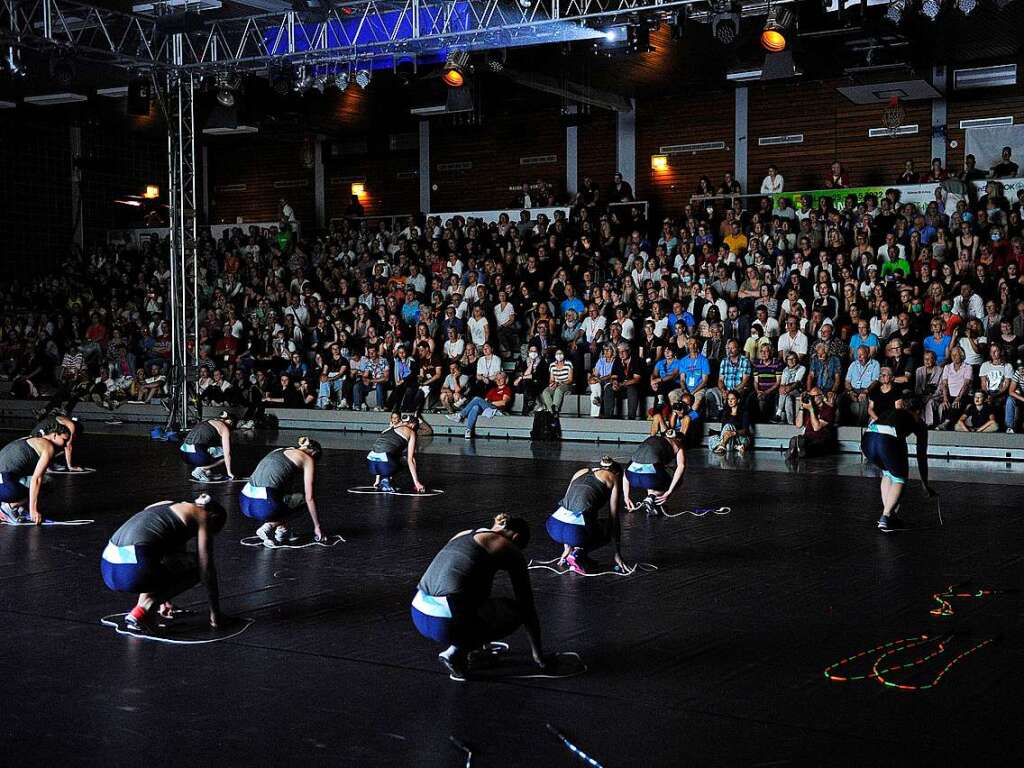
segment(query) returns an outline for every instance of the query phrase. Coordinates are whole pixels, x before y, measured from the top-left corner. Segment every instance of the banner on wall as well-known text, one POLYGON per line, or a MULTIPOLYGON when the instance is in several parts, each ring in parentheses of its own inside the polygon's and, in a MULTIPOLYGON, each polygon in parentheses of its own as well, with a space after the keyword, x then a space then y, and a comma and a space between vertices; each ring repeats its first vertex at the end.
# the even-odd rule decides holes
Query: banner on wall
MULTIPOLYGON (((811 196, 811 206, 816 206, 819 199, 823 197, 831 199, 835 207, 842 208, 845 198, 852 194, 860 201, 867 195, 872 194, 881 199, 889 188, 900 191, 900 203, 912 203, 919 207, 924 207, 930 202, 937 200, 936 192, 941 188, 941 184, 929 183, 914 185, 890 185, 854 188, 832 189, 777 193, 770 196, 776 207, 780 198, 788 198, 794 205, 803 195, 811 196)), ((1003 187, 1005 197, 1013 201, 1020 190, 1024 190, 1024 178, 997 180, 1003 187)), ((978 196, 985 194, 988 180, 973 181, 978 196)))

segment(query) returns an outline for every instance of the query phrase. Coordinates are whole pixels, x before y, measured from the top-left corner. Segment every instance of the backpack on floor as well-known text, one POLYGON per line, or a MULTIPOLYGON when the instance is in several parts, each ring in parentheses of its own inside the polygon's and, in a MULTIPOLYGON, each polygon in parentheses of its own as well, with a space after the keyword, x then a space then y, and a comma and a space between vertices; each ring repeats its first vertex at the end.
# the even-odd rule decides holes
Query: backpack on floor
POLYGON ((561 429, 559 417, 547 411, 538 411, 534 416, 533 424, 530 435, 532 440, 544 442, 557 441, 561 440, 561 429))

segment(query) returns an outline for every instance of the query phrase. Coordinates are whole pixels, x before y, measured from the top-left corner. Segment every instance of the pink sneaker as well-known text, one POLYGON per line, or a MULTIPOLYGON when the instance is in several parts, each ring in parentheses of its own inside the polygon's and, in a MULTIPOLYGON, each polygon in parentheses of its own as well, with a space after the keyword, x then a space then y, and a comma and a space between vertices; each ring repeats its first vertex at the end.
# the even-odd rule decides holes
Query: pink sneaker
POLYGON ((576 547, 566 558, 565 561, 570 570, 581 575, 586 575, 586 571, 582 563, 582 552, 576 547))

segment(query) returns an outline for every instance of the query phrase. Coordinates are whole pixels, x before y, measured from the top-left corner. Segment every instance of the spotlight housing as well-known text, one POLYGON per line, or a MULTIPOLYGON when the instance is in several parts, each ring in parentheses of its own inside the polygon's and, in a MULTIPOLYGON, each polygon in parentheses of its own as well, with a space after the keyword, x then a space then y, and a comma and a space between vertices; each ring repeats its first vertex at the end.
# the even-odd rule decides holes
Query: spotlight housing
POLYGON ((906 5, 906 0, 890 0, 885 16, 887 20, 894 24, 899 24, 902 20, 906 5))
POLYGON ((957 0, 957 7, 965 16, 974 11, 977 6, 977 0, 957 0))
POLYGON ((214 86, 216 89, 216 98, 218 103, 225 107, 235 107, 236 99, 235 91, 239 88, 240 84, 239 78, 234 74, 226 72, 220 72, 215 76, 214 86))
POLYGON ((794 19, 793 13, 788 8, 775 5, 770 8, 765 25, 760 37, 760 41, 763 48, 771 53, 779 53, 786 49, 788 43, 786 35, 788 31, 792 26, 794 19))
POLYGON ((940 0, 923 0, 921 8, 922 13, 930 20, 935 21, 941 10, 941 5, 940 0))
POLYGON ((466 51, 451 51, 448 55, 442 74, 442 79, 445 84, 453 88, 460 88, 465 84, 469 61, 469 53, 466 51))
POLYGON ((334 83, 336 88, 340 91, 345 91, 349 85, 350 77, 348 70, 344 69, 335 75, 334 83))
POLYGON ((355 83, 362 89, 366 89, 370 84, 372 77, 372 73, 370 69, 363 67, 365 68, 358 69, 355 73, 355 83))
POLYGON ((735 13, 730 12, 726 13, 717 13, 712 16, 712 30, 715 38, 721 45, 732 45, 736 40, 739 33, 740 23, 740 16, 735 13))

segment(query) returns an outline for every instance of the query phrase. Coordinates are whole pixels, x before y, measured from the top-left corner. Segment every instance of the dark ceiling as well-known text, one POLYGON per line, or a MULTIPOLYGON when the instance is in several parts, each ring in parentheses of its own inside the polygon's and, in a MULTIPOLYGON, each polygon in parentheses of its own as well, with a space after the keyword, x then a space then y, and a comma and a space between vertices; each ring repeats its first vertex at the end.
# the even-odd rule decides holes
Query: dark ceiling
MULTIPOLYGON (((993 0, 983 0, 969 17, 957 11, 952 0, 944 0, 943 11, 934 23, 917 13, 909 13, 898 27, 884 19, 885 6, 849 10, 843 15, 824 13, 820 2, 801 2, 798 28, 790 38, 795 61, 805 81, 841 77, 856 80, 906 79, 916 73, 927 78, 932 65, 1019 61, 1024 28, 1024 0, 1015 1, 998 11, 993 0)), ((713 39, 709 25, 690 19, 680 27, 661 18, 651 22, 649 53, 609 57, 595 54, 591 42, 509 49, 502 56, 509 70, 545 75, 551 83, 574 83, 587 91, 642 99, 695 91, 732 88, 724 75, 732 69, 760 65, 764 55, 757 42, 764 17, 747 17, 742 20, 739 38, 734 45, 724 46, 713 39)), ((394 127, 413 124, 408 107, 425 89, 438 87, 436 68, 407 83, 387 70, 377 70, 366 92, 353 85, 343 94, 329 88, 326 93, 280 96, 272 92, 266 79, 257 78, 247 82, 245 99, 252 118, 271 132, 363 130, 384 123, 394 127)), ((79 61, 75 82, 66 88, 54 85, 46 55, 25 51, 30 76, 16 81, 0 76, 0 99, 65 90, 91 94, 98 88, 127 83, 125 70, 79 61)), ((500 75, 494 75, 478 55, 477 84, 484 107, 493 113, 569 102, 568 96, 529 90, 500 75)), ((89 105, 68 107, 98 118, 123 115, 124 107, 93 96, 89 105)), ((132 4, 121 0, 106 0, 98 4, 125 10, 132 4)), ((254 13, 254 9, 235 4, 222 10, 226 13, 254 13)), ((135 122, 160 130, 156 109, 151 119, 135 122)))

